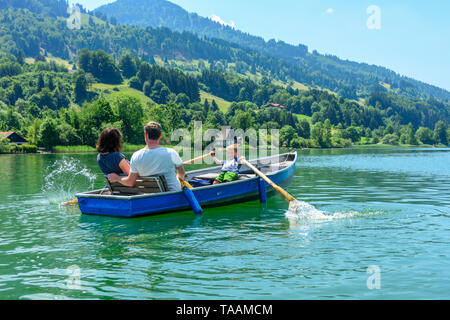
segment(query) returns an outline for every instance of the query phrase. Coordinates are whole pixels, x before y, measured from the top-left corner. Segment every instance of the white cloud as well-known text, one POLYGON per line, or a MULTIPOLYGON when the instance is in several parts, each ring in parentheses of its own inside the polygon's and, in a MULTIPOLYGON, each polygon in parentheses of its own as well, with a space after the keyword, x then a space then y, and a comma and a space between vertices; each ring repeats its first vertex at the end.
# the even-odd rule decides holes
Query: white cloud
POLYGON ((329 8, 326 10, 327 11, 325 12, 330 14, 334 12, 334 9, 333 8, 329 8))
POLYGON ((234 21, 230 21, 230 23, 228 23, 223 20, 218 16, 214 14, 210 17, 211 20, 220 24, 224 26, 228 26, 234 29, 235 27, 235 25, 234 21))

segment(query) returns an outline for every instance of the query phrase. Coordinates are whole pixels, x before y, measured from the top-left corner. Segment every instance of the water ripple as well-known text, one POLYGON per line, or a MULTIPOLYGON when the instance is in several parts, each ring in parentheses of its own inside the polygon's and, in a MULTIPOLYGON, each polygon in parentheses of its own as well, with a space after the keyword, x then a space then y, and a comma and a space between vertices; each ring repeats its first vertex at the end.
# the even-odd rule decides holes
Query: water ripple
POLYGON ((5 299, 357 299, 436 299, 449 298, 447 284, 450 279, 448 247, 450 240, 450 152, 430 149, 425 151, 409 150, 374 151, 368 150, 331 150, 305 151, 300 155, 293 181, 288 190, 299 200, 302 208, 301 214, 293 215, 286 213, 287 205, 280 196, 270 198, 266 206, 253 202, 206 210, 201 218, 189 212, 127 220, 107 217, 84 216, 75 208, 60 208, 59 203, 73 196, 73 192, 104 185, 93 155, 77 155, 74 163, 66 165, 70 158, 52 155, 23 157, 2 157, 1 176, 8 176, 11 182, 0 185, 0 298, 5 299), (367 266, 376 265, 381 268, 382 290, 367 290, 367 266), (73 265, 80 269, 80 287, 76 289, 68 285, 73 265), (70 170, 82 173, 67 185, 66 176, 70 170), (48 177, 48 169, 62 173, 48 177))

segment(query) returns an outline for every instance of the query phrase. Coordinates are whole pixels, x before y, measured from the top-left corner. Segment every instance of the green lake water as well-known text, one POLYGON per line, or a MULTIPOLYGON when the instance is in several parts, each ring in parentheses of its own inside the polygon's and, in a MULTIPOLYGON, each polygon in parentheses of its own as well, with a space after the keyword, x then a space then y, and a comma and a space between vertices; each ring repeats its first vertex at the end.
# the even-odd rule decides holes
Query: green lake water
POLYGON ((301 201, 302 212, 299 216, 286 215, 287 205, 280 196, 272 197, 264 207, 257 201, 206 210, 202 217, 186 212, 134 219, 124 219, 81 215, 78 207, 62 208, 59 204, 72 198, 75 192, 102 187, 104 183, 97 167, 95 155, 0 155, 0 299, 450 299, 450 149, 350 149, 300 151, 294 178, 288 191, 301 201))

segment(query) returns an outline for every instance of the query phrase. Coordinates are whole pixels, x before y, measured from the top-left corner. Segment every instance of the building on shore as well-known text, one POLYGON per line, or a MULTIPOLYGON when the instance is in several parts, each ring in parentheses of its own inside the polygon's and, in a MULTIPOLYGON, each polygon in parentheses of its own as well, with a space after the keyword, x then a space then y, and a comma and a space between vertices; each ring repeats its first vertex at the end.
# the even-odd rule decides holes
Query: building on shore
POLYGON ((7 132, 0 132, 0 141, 6 139, 8 139, 8 144, 12 144, 13 143, 17 145, 24 145, 28 144, 28 141, 14 131, 9 131, 7 132))
POLYGON ((266 105, 265 108, 273 107, 276 108, 284 110, 286 109, 286 107, 280 104, 270 103, 266 105))

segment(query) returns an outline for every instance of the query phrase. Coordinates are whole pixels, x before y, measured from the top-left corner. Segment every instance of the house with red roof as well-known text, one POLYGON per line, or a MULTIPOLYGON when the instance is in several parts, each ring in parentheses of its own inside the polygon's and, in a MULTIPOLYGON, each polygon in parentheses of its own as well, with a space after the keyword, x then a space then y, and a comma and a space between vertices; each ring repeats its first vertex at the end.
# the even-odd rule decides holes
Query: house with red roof
POLYGON ((284 109, 282 110, 286 109, 286 107, 280 104, 271 103, 267 105, 266 104, 266 108, 271 107, 279 108, 280 109, 284 109))

